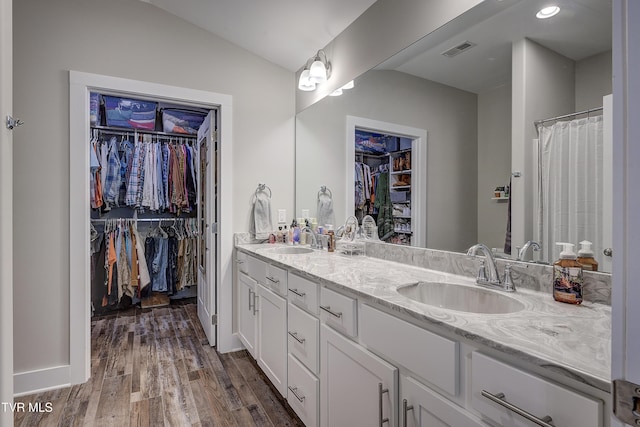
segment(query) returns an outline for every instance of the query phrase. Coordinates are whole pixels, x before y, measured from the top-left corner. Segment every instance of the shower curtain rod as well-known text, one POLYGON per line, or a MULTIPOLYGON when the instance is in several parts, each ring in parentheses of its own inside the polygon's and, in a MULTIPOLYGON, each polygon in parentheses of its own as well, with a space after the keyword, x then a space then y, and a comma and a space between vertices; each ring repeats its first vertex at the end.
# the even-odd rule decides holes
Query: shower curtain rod
POLYGON ((534 124, 536 127, 546 122, 559 120, 561 119, 578 116, 578 115, 589 114, 593 112, 601 111, 604 107, 598 107, 590 109, 589 109, 582 111, 564 115, 559 116, 540 120, 535 121, 534 124))

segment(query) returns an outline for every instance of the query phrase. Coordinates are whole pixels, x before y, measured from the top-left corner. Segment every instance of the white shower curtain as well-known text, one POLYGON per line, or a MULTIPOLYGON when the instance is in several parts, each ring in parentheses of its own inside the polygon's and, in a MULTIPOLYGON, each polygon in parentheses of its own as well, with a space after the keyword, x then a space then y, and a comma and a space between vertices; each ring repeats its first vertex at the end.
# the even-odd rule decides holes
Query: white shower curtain
POLYGON ((559 122, 545 126, 539 126, 539 211, 538 238, 543 250, 542 258, 552 262, 558 259, 562 248, 555 245, 556 241, 576 244, 575 253, 579 248, 578 243, 583 240, 592 241, 594 256, 598 262, 602 264, 603 238, 603 127, 602 115, 586 118, 559 122))

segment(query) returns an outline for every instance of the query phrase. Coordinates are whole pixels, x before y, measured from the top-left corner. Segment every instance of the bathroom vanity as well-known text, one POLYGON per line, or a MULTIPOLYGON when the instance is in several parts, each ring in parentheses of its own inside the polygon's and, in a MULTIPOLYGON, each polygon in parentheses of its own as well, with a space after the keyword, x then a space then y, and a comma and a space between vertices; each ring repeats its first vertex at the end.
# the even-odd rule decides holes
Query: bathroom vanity
POLYGON ((550 294, 519 287, 515 293, 480 290, 498 296, 487 306, 484 293, 478 302, 462 306, 445 298, 433 306, 433 295, 442 297, 449 286, 468 296, 479 290, 471 276, 452 274, 366 256, 349 257, 322 251, 299 251, 280 245, 237 244, 235 273, 237 334, 269 379, 307 426, 512 426, 601 427, 610 425, 610 306, 586 300, 580 307, 555 302, 550 294), (415 289, 439 287, 429 298, 415 289))

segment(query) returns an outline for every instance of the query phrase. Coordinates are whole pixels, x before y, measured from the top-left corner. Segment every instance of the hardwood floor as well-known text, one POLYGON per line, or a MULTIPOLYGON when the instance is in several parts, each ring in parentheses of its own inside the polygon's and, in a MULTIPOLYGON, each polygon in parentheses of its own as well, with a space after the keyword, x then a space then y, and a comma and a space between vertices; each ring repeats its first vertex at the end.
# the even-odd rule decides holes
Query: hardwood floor
POLYGON ((92 344, 91 377, 87 383, 65 388, 16 398, 16 403, 23 402, 27 410, 17 412, 14 418, 15 426, 171 426, 302 426, 302 423, 275 390, 246 351, 224 354, 220 354, 209 345, 198 320, 196 304, 172 305, 168 307, 148 309, 132 308, 125 312, 104 316, 91 322, 92 344), (29 405, 40 405, 41 412, 29 411, 29 405))

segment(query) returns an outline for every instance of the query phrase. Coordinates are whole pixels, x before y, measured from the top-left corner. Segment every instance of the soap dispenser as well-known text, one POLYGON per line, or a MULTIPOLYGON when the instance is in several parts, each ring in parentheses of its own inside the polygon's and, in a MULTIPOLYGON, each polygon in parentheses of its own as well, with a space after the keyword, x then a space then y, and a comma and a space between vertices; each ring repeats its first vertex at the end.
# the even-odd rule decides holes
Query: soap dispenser
POLYGON ((598 262, 594 258, 594 254, 592 250, 592 242, 586 240, 580 241, 581 248, 578 252, 578 256, 577 260, 582 266, 583 270, 590 271, 598 271, 598 262))
POLYGON ((556 301, 573 304, 581 304, 582 300, 583 277, 582 270, 582 265, 577 261, 577 257, 573 250, 573 244, 569 243, 558 242, 555 244, 563 246, 563 250, 560 254, 560 259, 553 263, 553 296, 556 301))

